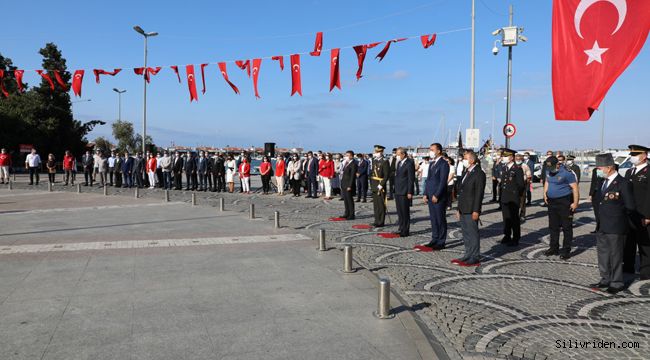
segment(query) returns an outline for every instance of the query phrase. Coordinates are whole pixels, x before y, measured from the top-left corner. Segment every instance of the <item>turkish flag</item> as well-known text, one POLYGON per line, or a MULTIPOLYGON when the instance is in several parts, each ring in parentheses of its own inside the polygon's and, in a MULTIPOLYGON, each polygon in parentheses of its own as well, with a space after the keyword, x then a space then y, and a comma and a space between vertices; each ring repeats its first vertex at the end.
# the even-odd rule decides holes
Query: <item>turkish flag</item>
POLYGON ((334 87, 341 89, 339 63, 340 48, 336 48, 331 50, 330 71, 330 93, 334 87))
POLYGON ((59 85, 63 90, 67 92, 68 90, 67 84, 64 82, 60 75, 58 70, 54 70, 53 72, 54 72, 55 79, 59 85))
POLYGON ((74 73, 73 77, 72 86, 73 91, 76 96, 81 97, 82 83, 85 70, 76 70, 74 73))
POLYGON ((315 43, 314 47, 314 51, 310 52, 311 57, 312 56, 320 56, 323 44, 323 33, 319 31, 316 35, 315 43))
POLYGON ((241 61, 243 60, 238 60, 234 62, 236 63, 236 64, 240 69, 248 71, 247 72, 249 78, 251 76, 250 61, 251 60, 241 61))
POLYGON ((227 69, 226 64, 225 62, 221 62, 217 64, 219 68, 225 81, 229 84, 235 93, 238 94, 240 93, 239 89, 230 81, 227 74, 227 69))
POLYGON ((96 80, 96 83, 100 84, 100 79, 99 75, 107 75, 114 76, 120 72, 122 70, 118 68, 117 69, 113 69, 115 70, 111 72, 103 70, 104 69, 94 69, 93 72, 95 76, 96 80))
POLYGON ((138 75, 142 76, 144 73, 145 79, 149 84, 150 80, 148 74, 148 72, 146 72, 144 67, 138 67, 140 68, 135 68, 133 69, 135 74, 138 75))
POLYGON ((202 89, 202 94, 205 94, 206 90, 205 80, 204 69, 204 68, 209 65, 207 63, 201 64, 200 69, 201 69, 202 83, 203 88, 202 89))
POLYGON ((37 73, 45 80, 49 83, 52 92, 53 90, 54 92, 54 84, 52 80, 48 74, 44 73, 44 70, 36 70, 37 73))
MULTIPOLYGON (((403 38, 399 39, 394 39, 386 42, 386 44, 384 47, 376 57, 381 62, 386 55, 389 49, 391 44, 393 43, 403 41, 408 39, 406 38, 403 38)), ((373 47, 377 45, 375 43, 373 47)))
POLYGON ((356 53, 358 61, 358 69, 356 75, 357 81, 358 79, 359 81, 362 76, 363 66, 367 51, 368 47, 368 45, 357 45, 359 46, 354 46, 353 48, 356 53))
POLYGON ((646 0, 554 0, 553 4, 552 39, 552 81, 555 115, 556 120, 588 120, 593 112, 598 108, 608 90, 641 50, 650 30, 650 1, 646 0))
POLYGON ((261 66, 262 59, 253 59, 253 66, 252 70, 254 87, 255 94, 256 98, 260 98, 258 91, 258 81, 259 73, 261 66))
POLYGON ((23 91, 23 85, 24 87, 22 80, 24 74, 24 70, 14 70, 14 74, 18 89, 19 93, 22 93, 23 91))
POLYGON ((178 68, 178 66, 170 66, 170 68, 174 71, 177 76, 179 84, 180 82, 181 84, 181 80, 178 68))
POLYGON ((5 73, 4 70, 0 69, 0 90, 6 99, 7 98, 9 97, 9 94, 4 85, 4 77, 5 73))
POLYGON ((272 60, 277 61, 279 61, 279 64, 280 66, 282 72, 284 68, 284 63, 283 56, 274 56, 273 55, 272 60))
POLYGON ((191 103, 194 100, 198 101, 198 96, 196 88, 195 79, 194 69, 194 65, 186 65, 186 69, 187 81, 190 95, 190 99, 191 103))
POLYGON ((292 73, 292 88, 291 97, 297 92, 302 97, 301 82, 300 56, 299 54, 292 54, 290 57, 292 73))
POLYGON ((422 35, 421 37, 421 41, 424 48, 426 49, 433 45, 434 45, 437 36, 436 34, 432 34, 430 39, 428 35, 422 35))

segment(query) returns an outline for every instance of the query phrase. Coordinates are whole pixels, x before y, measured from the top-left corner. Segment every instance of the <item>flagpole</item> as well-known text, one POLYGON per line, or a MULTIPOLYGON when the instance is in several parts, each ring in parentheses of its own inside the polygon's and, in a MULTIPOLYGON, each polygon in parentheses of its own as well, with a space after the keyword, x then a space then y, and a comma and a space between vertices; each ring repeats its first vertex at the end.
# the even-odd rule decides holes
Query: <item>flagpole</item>
POLYGON ((472 29, 471 52, 471 82, 470 105, 470 128, 473 129, 475 128, 475 0, 472 0, 472 12, 471 17, 472 29))

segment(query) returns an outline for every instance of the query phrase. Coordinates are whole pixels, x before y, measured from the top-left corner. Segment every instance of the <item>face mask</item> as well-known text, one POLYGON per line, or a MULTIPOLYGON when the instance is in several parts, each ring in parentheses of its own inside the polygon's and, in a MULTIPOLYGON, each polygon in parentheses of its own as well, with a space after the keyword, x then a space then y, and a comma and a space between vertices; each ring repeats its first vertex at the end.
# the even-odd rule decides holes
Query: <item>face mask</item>
POLYGON ((465 168, 468 168, 470 166, 469 161, 470 160, 464 159, 463 158, 462 163, 465 168))
POLYGON ((603 170, 599 169, 597 169, 596 173, 597 177, 601 178, 605 178, 606 176, 603 170))
POLYGON ((634 156, 630 158, 630 160, 631 164, 635 166, 639 164, 640 162, 640 157, 638 156, 634 156))
POLYGON ((573 165, 574 162, 571 160, 570 160, 565 163, 569 166, 573 165))
POLYGON ((523 161, 519 160, 515 162, 517 165, 521 165, 523 163, 521 162, 523 161))
POLYGON ((374 156, 373 157, 376 159, 380 159, 382 157, 381 153, 376 153, 372 155, 374 156))
POLYGON ((508 164, 510 162, 509 158, 505 157, 501 159, 501 163, 504 164, 508 164))
POLYGON ((529 156, 524 156, 524 160, 527 160, 525 161, 529 160, 529 156))
POLYGON ((436 157, 436 153, 432 151, 429 151, 429 155, 430 159, 435 159, 436 157))

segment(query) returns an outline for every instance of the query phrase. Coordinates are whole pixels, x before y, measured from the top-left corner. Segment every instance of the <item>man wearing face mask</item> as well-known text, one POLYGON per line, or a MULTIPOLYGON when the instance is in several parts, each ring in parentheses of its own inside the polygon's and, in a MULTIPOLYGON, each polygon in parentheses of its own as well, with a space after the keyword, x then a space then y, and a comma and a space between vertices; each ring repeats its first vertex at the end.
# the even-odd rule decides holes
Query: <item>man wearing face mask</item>
POLYGON ((444 249, 446 241, 447 230, 446 213, 446 203, 448 180, 450 168, 448 162, 442 158, 442 145, 438 143, 434 143, 430 147, 429 155, 431 159, 429 166, 427 179, 425 183, 424 197, 424 201, 428 206, 430 215, 432 238, 428 244, 424 245, 416 245, 415 249, 421 251, 434 251, 444 249))
POLYGON ((571 244, 573 237, 573 216, 579 204, 579 189, 574 174, 561 164, 556 157, 552 156, 546 160, 545 164, 548 171, 546 175, 546 181, 544 185, 544 201, 548 206, 548 213, 550 233, 550 240, 549 249, 543 254, 547 256, 560 255, 561 259, 566 260, 570 258, 571 244), (559 248, 560 226, 562 229, 564 238, 561 252, 559 248))
POLYGON ((546 160, 552 156, 553 156, 553 152, 550 150, 549 149, 546 153, 546 157, 542 163, 541 175, 541 179, 542 185, 545 183, 546 179, 546 174, 548 170, 546 167, 546 160))
POLYGON ((492 178, 492 202, 499 202, 499 192, 500 190, 499 183, 501 176, 502 165, 501 162, 501 150, 493 155, 492 178))
POLYGON ((580 168, 575 162, 575 156, 569 154, 566 158, 566 162, 565 166, 566 166, 568 170, 572 171, 576 177, 576 180, 578 184, 580 183, 581 173, 580 168))
POLYGON ((615 294, 624 289, 623 264, 623 257, 626 235, 629 230, 629 217, 635 212, 635 206, 630 184, 627 180, 618 174, 612 155, 608 153, 596 156, 597 175, 599 179, 597 188, 592 199, 598 217, 599 227, 597 235, 597 251, 600 281, 589 286, 603 290, 607 289, 608 293, 615 294))
POLYGON ((318 160, 314 158, 312 150, 307 153, 307 159, 305 163, 305 178, 306 176, 308 194, 305 198, 317 198, 318 184, 318 160))
POLYGON ((396 161, 394 178, 395 184, 395 188, 394 197, 397 209, 399 230, 397 234, 401 237, 408 237, 410 232, 410 207, 414 192, 415 166, 413 161, 407 157, 405 149, 401 147, 396 150, 396 161))
POLYGON ((524 193, 522 193, 520 204, 520 220, 522 223, 525 222, 527 204, 526 197, 526 193, 530 190, 530 186, 532 182, 532 171, 525 162, 522 154, 516 154, 515 159, 515 164, 521 167, 524 175, 525 189, 524 193))
POLYGON ((650 183, 647 178, 650 174, 647 162, 649 148, 638 145, 629 145, 630 154, 633 167, 626 172, 625 179, 630 182, 635 205, 635 210, 630 218, 630 222, 631 226, 625 242, 623 261, 623 272, 635 274, 636 254, 638 247, 640 262, 639 271, 641 280, 646 280, 650 279, 650 244, 649 233, 643 220, 650 217, 650 212, 648 208, 648 204, 645 204, 648 193, 648 187, 650 183))
POLYGON ((389 163, 383 157, 384 146, 379 145, 375 145, 374 150, 370 180, 370 185, 373 199, 374 217, 374 222, 371 226, 378 227, 383 227, 385 223, 386 207, 386 185, 390 172, 389 163))
POLYGON ((531 172, 531 177, 530 181, 531 185, 526 187, 526 205, 529 206, 531 205, 532 195, 532 177, 535 171, 535 165, 534 161, 530 158, 530 153, 525 151, 523 159, 523 163, 527 165, 531 172))
POLYGON ((520 166, 514 163, 514 159, 515 151, 510 149, 503 149, 503 156, 501 162, 503 166, 500 183, 501 197, 500 201, 504 225, 504 236, 501 243, 511 246, 518 246, 521 235, 520 224, 520 204, 521 198, 525 190, 524 174, 520 166))
POLYGON ((341 189, 344 201, 345 208, 345 212, 342 217, 348 220, 355 220, 355 211, 354 198, 356 187, 357 164, 354 160, 354 152, 350 150, 345 153, 345 160, 342 167, 341 189))

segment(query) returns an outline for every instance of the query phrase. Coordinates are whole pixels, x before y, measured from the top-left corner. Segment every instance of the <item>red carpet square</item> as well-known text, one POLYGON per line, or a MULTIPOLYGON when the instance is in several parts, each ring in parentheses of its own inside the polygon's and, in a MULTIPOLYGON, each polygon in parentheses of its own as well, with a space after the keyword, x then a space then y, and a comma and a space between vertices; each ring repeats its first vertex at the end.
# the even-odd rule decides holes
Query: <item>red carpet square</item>
POLYGON ((399 238, 400 236, 399 234, 389 233, 378 233, 377 236, 384 238, 399 238))
POLYGON ((363 224, 359 224, 357 225, 353 225, 352 228, 355 229, 372 229, 372 227, 371 225, 363 224))
POLYGON ((335 218, 331 218, 328 220, 334 222, 341 221, 345 221, 348 219, 340 217, 336 217, 335 218))

